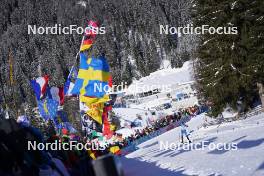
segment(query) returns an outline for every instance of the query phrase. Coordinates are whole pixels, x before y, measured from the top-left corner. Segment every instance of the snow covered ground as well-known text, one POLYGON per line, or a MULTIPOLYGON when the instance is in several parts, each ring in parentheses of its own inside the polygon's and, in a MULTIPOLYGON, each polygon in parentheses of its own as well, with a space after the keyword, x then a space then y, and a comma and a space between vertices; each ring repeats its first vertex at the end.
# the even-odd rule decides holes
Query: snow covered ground
MULTIPOLYGON (((134 80, 132 84, 128 88, 124 90, 126 97, 126 103, 127 107, 131 108, 135 108, 148 110, 160 109, 163 105, 168 104, 172 105, 174 110, 181 108, 192 106, 197 103, 198 99, 194 95, 196 92, 193 85, 195 81, 193 75, 193 62, 189 61, 186 61, 181 68, 173 68, 167 67, 156 71, 152 73, 148 76, 142 78, 138 80, 134 80)), ((171 114, 171 110, 167 113, 171 114)))
POLYGON ((125 90, 126 94, 135 94, 148 91, 151 91, 157 88, 160 89, 166 89, 168 85, 169 86, 176 84, 186 83, 187 82, 194 81, 193 74, 193 63, 190 61, 186 61, 181 68, 171 68, 161 69, 152 73, 148 76, 142 78, 138 80, 134 80, 132 84, 125 90))
POLYGON ((179 134, 179 128, 176 128, 150 140, 138 145, 139 149, 132 153, 121 159, 126 176, 140 175, 149 176, 191 175, 197 175, 202 176, 213 175, 234 176, 232 175, 247 176, 260 176, 264 175, 264 114, 262 114, 243 120, 212 126, 205 128, 201 128, 202 124, 204 121, 204 115, 197 116, 187 123, 190 131, 193 131, 190 137, 194 144, 186 145, 184 146, 190 146, 204 142, 207 146, 202 150, 190 149, 185 151, 183 147, 176 149, 160 149, 160 143, 168 141, 169 144, 174 143, 178 144, 180 139, 179 134), (234 150, 225 150, 221 144, 219 148, 223 150, 209 149, 209 145, 214 146, 219 143, 230 145, 235 144, 237 148, 231 148, 234 150))
POLYGON ((146 110, 137 108, 113 108, 113 110, 115 113, 117 115, 123 118, 120 120, 125 120, 133 122, 137 117, 137 113, 138 114, 142 116, 147 112, 146 110))

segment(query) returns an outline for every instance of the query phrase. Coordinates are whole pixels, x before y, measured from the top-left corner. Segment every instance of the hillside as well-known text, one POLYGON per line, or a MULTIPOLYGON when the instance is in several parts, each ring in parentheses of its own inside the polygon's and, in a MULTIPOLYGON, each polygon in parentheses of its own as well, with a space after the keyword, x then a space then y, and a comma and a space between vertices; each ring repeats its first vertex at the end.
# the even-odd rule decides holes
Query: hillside
POLYGON ((264 113, 251 117, 245 120, 236 121, 231 123, 222 124, 219 126, 211 126, 205 129, 204 128, 200 128, 204 120, 204 116, 197 116, 187 123, 189 126, 189 130, 194 130, 191 134, 192 145, 203 142, 206 144, 227 144, 236 143, 237 147, 237 150, 227 150, 221 145, 220 150, 213 150, 206 147, 202 150, 183 150, 183 147, 175 150, 160 150, 160 142, 164 142, 168 141, 169 144, 174 143, 179 144, 179 128, 174 129, 137 146, 139 149, 134 152, 127 155, 122 161, 128 176, 131 175, 151 175, 155 176, 164 175, 168 176, 173 175, 197 175, 202 176, 215 175, 226 175, 230 176, 235 175, 249 175, 260 176, 264 174, 264 161, 262 155, 264 151, 264 137, 263 133, 264 121, 264 113))
POLYGON ((29 81, 34 78, 46 74, 50 75, 50 85, 62 86, 66 78, 70 68, 78 63, 75 57, 79 49, 82 36, 75 33, 68 35, 59 35, 46 34, 38 35, 28 34, 28 25, 35 25, 38 27, 51 27, 57 24, 64 26, 76 25, 84 28, 89 20, 93 20, 98 21, 101 26, 105 27, 106 35, 98 35, 92 49, 89 54, 96 56, 99 54, 105 53, 110 65, 114 83, 118 84, 125 81, 129 84, 135 79, 148 75, 152 72, 164 66, 163 59, 173 67, 177 67, 182 65, 184 61, 189 60, 192 56, 193 43, 194 37, 190 35, 178 38, 177 35, 161 35, 157 23, 158 20, 161 25, 177 26, 186 24, 190 18, 191 1, 161 1, 157 0, 137 1, 129 0, 124 2, 119 0, 90 1, 68 0, 42 0, 38 1, 26 0, 2 0, 0 7, 0 56, 1 60, 0 67, 0 83, 1 87, 0 96, 5 98, 9 105, 25 102, 31 106, 35 106, 33 94, 29 81), (10 84, 10 66, 12 68, 14 83, 10 84))

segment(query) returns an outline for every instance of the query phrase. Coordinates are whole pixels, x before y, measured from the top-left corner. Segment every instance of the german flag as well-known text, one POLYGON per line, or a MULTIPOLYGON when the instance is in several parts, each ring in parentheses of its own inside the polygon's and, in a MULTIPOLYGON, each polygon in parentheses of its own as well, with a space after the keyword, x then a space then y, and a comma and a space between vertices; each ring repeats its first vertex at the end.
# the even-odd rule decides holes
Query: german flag
POLYGON ((90 49, 95 39, 97 33, 96 32, 96 28, 98 28, 98 26, 97 22, 91 20, 91 21, 88 22, 88 26, 85 31, 84 38, 80 48, 80 51, 84 51, 89 49, 89 47, 90 49))
POLYGON ((80 49, 80 51, 84 51, 89 49, 92 45, 93 43, 93 39, 89 38, 87 38, 85 37, 89 37, 87 36, 84 37, 87 39, 84 39, 80 49))

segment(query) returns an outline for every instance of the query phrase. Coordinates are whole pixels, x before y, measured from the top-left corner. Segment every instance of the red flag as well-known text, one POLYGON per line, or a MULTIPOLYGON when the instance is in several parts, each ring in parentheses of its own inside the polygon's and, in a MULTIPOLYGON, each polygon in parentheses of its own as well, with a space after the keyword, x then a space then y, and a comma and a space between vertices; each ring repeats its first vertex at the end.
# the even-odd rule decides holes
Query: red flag
POLYGON ((109 77, 108 84, 111 88, 113 84, 112 75, 109 77))
POLYGON ((43 98, 46 92, 47 87, 48 85, 49 77, 50 76, 46 75, 43 77, 38 77, 37 79, 31 80, 31 84, 35 92, 37 99, 39 100, 43 98))
POLYGON ((111 131, 110 126, 110 124, 108 120, 108 113, 112 108, 112 106, 105 106, 104 108, 102 118, 103 116, 103 135, 106 136, 107 139, 110 139, 113 135, 113 131, 111 131))
POLYGON ((48 90, 48 97, 59 102, 61 106, 62 105, 64 104, 64 88, 62 87, 49 87, 48 90))

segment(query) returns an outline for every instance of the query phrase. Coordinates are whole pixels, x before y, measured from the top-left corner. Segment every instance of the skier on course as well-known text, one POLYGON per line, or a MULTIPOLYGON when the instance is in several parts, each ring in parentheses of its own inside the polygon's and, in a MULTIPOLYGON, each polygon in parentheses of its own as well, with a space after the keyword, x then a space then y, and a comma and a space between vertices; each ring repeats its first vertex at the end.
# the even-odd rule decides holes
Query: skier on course
POLYGON ((189 136, 190 135, 187 130, 188 125, 185 124, 185 122, 181 122, 180 126, 181 128, 181 142, 183 143, 184 142, 183 139, 185 135, 188 140, 190 144, 191 143, 191 139, 190 141, 189 136))

